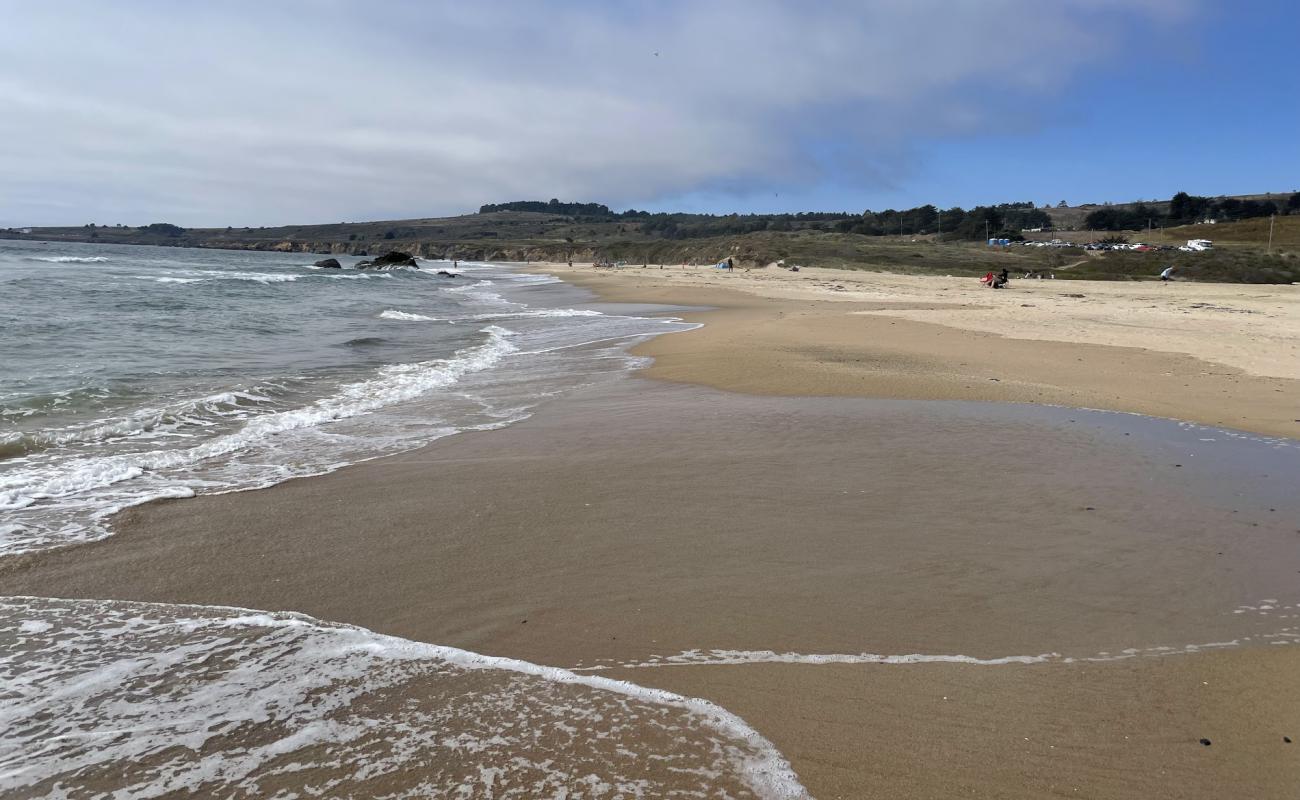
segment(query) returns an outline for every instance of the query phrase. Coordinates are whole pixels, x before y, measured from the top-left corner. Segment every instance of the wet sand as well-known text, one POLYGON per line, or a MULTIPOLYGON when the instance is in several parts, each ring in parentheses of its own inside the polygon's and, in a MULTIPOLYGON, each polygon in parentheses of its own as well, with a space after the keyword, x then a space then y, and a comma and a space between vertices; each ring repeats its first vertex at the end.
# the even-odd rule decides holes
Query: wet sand
POLYGON ((535 418, 501 431, 456 436, 418 451, 255 492, 150 504, 121 514, 113 539, 0 564, 0 593, 287 608, 404 637, 597 673, 710 699, 740 715, 783 751, 813 795, 821 797, 917 796, 1284 797, 1300 782, 1300 752, 1281 738, 1300 739, 1299 648, 1271 644, 1295 639, 1300 505, 1271 491, 1275 477, 1176 467, 1160 433, 1124 436, 1122 421, 1039 409, 751 396, 633 378, 550 403, 535 418), (819 654, 1050 656, 1032 664, 662 664, 663 658, 697 649, 819 654), (1240 647, 1206 653, 1185 648, 1236 640, 1240 647))
POLYGON ((774 267, 729 273, 708 267, 599 270, 586 266, 548 265, 543 268, 611 300, 713 306, 716 310, 686 317, 709 324, 696 332, 651 340, 635 351, 657 359, 646 374, 656 378, 759 394, 852 396, 1028 402, 1128 411, 1295 438, 1300 437, 1300 287, 1221 284, 1014 280, 1006 291, 982 289, 974 279, 815 269, 792 273, 774 267))

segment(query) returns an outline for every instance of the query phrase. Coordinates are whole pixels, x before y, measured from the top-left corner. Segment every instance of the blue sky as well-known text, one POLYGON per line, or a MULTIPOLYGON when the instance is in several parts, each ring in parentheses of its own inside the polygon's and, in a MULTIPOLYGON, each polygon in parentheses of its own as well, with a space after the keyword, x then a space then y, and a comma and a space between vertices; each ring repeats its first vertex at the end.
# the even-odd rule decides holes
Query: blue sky
MULTIPOLYGON (((1179 24, 1142 30, 1145 43, 1130 47, 1071 76, 1060 91, 1025 101, 1036 120, 1021 127, 960 136, 918 137, 907 159, 907 176, 876 184, 825 182, 815 187, 751 197, 747 207, 756 210, 903 208, 929 203, 945 208, 1015 200, 1073 204, 1167 198, 1178 191, 1207 195, 1300 191, 1300 69, 1295 68, 1296 38, 1300 33, 1300 4, 1281 0, 1250 0, 1241 3, 1203 4, 1179 24)), ((705 211, 728 207, 726 195, 686 193, 652 205, 655 209, 682 208, 705 211)), ((1094 35, 1108 35, 1100 26, 1094 35)))
POLYGON ((814 4, 767 0, 664 0, 655 3, 385 2, 286 0, 270 5, 241 0, 197 4, 53 0, 5 5, 0 43, 0 225, 173 222, 185 225, 258 225, 432 216, 473 211, 480 203, 555 197, 637 208, 718 212, 879 209, 933 203, 946 207, 1013 200, 1095 202, 1165 197, 1180 189, 1207 195, 1300 189, 1300 77, 1293 56, 1300 5, 1272 0, 1225 3, 1195 0, 827 0, 814 4))

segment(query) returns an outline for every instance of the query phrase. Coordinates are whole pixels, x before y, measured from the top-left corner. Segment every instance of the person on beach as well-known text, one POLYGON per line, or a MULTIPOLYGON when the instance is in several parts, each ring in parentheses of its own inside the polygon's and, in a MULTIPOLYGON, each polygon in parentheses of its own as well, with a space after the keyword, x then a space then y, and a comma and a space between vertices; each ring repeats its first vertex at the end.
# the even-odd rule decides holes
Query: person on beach
POLYGON ((1159 274, 1159 279, 1164 283, 1170 282, 1173 278, 1173 273, 1175 269, 1173 266, 1168 266, 1159 274))
POLYGON ((981 279, 980 283, 988 286, 992 288, 994 281, 994 273, 990 271, 981 279))
POLYGON ((726 268, 728 272, 732 272, 734 270, 734 266, 733 259, 729 257, 726 263, 726 268))

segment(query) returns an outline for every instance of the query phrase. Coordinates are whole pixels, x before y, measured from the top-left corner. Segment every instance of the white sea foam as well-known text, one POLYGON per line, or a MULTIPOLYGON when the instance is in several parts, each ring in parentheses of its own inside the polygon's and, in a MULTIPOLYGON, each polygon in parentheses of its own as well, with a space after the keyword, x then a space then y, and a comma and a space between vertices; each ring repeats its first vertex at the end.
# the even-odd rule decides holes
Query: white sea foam
POLYGON ((173 274, 161 275, 131 275, 134 279, 148 280, 160 283, 187 284, 220 281, 245 281, 265 284, 294 282, 301 278, 310 276, 287 273, 267 273, 226 270, 181 269, 168 271, 173 274))
POLYGON ((211 425, 214 418, 246 416, 260 407, 273 402, 272 398, 254 392, 231 390, 197 398, 179 400, 164 406, 139 408, 122 417, 98 419, 83 424, 54 428, 23 434, 10 434, 7 438, 0 435, 0 444, 12 445, 21 443, 29 448, 52 447, 76 443, 98 442, 152 432, 174 432, 188 425, 201 426, 211 425))
MULTIPOLYGON (((1241 636, 1231 640, 1172 645, 1153 645, 1098 652, 1092 655, 1065 655, 1058 652, 981 658, 958 654, 941 654, 805 653, 764 650, 694 649, 670 655, 654 655, 638 660, 615 662, 608 660, 596 665, 583 665, 573 668, 577 673, 614 668, 641 669, 681 666, 716 666, 773 663, 812 665, 850 664, 871 665, 908 665, 942 663, 981 666, 1029 665, 1053 663, 1104 662, 1143 658, 1194 654, 1210 650, 1229 649, 1264 640, 1300 641, 1300 626, 1288 626, 1276 630, 1241 636)), ((1286 608, 1300 608, 1300 603, 1286 608)))
MULTIPOLYGON (((22 386, 1 398, 8 431, 0 435, 0 505, 7 517, 0 553, 17 553, 101 538, 107 534, 107 513, 151 499, 256 488, 420 446, 460 431, 492 429, 524 418, 544 399, 635 364, 620 346, 631 339, 675 328, 670 320, 604 315, 591 310, 534 308, 498 294, 518 285, 553 282, 518 276, 498 266, 463 264, 463 281, 425 280, 430 274, 310 270, 276 261, 280 256, 204 255, 200 258, 114 258, 127 266, 103 269, 104 280, 136 279, 148 283, 131 289, 146 301, 155 296, 174 299, 197 283, 223 291, 194 293, 186 306, 197 311, 193 323, 168 304, 155 314, 146 302, 128 312, 169 332, 158 348, 166 360, 174 347, 181 357, 157 364, 164 379, 154 384, 139 373, 117 376, 119 352, 110 352, 102 396, 79 385, 65 401, 60 380, 40 395, 22 386), (240 336, 214 342, 216 376, 198 359, 216 315, 227 304, 238 315, 239 299, 223 290, 241 284, 277 283, 285 289, 265 297, 249 327, 250 360, 229 348, 240 336), (267 350, 277 337, 290 348, 291 325, 310 330, 306 353, 329 366, 286 373, 285 359, 267 350), (329 351, 345 340, 384 343, 384 348, 359 348, 352 354, 329 351), (375 368, 372 359, 431 359, 434 353, 442 359, 375 368), (482 348, 464 347, 477 329, 488 331, 482 348), (325 288, 336 280, 371 282, 360 287, 325 288), (386 342, 381 335, 400 324, 411 327, 386 342), (376 282, 405 287, 399 296, 382 291, 376 282), (267 391, 277 373, 293 385, 267 391), (202 393, 213 386, 230 385, 231 391, 202 393), (431 322, 446 317, 448 328, 431 322)), ((130 370, 149 370, 149 363, 130 353, 130 370)), ((144 339, 138 356, 148 356, 151 344, 144 339)))
POLYGON ((595 310, 579 309, 569 309, 557 308, 555 309, 533 309, 491 314, 483 314, 473 315, 468 319, 481 320, 500 320, 534 318, 596 317, 601 316, 611 316, 595 310))
POLYGON ((621 318, 616 315, 607 315, 595 310, 555 308, 557 309, 533 309, 495 313, 487 313, 445 317, 433 317, 390 309, 382 312, 378 317, 386 319, 410 321, 464 322, 471 321, 506 321, 516 319, 543 318, 596 317, 621 318))
POLYGON ((305 277, 319 278, 329 280, 360 280, 383 279, 391 279, 393 276, 391 271, 359 273, 343 273, 331 270, 317 275, 310 275, 305 277))
POLYGON ((1036 664, 1063 659, 1060 653, 982 658, 963 655, 923 654, 886 655, 869 653, 849 654, 811 654, 765 650, 703 650, 697 649, 666 656, 653 656, 642 661, 622 663, 617 666, 628 668, 644 668, 673 666, 728 665, 767 663, 783 663, 817 665, 832 664, 870 664, 903 665, 930 663, 952 663, 985 666, 1020 664, 1036 664))
POLYGON ((69 256, 57 256, 53 257, 28 257, 27 260, 51 263, 104 263, 109 261, 109 258, 100 256, 83 257, 69 256))
POLYGON ((303 279, 338 280, 366 280, 392 278, 392 271, 365 273, 343 273, 335 271, 322 271, 306 274, 245 272, 226 270, 179 270, 178 274, 161 276, 151 275, 133 275, 132 278, 162 283, 181 284, 206 283, 224 281, 237 281, 267 284, 290 283, 303 279))
POLYGON ((0 727, 9 732, 0 743, 0 791, 28 794, 40 787, 95 784, 118 796, 156 797, 174 793, 214 796, 370 795, 383 786, 386 796, 481 796, 498 781, 512 787, 510 796, 635 796, 807 798, 807 794, 780 753, 744 721, 712 703, 619 681, 384 636, 355 627, 323 623, 301 615, 226 608, 35 598, 0 598, 0 727))
POLYGON ((0 508, 8 508, 25 501, 67 494, 128 479, 148 470, 182 467, 242 449, 259 440, 289 431, 336 421, 411 399, 431 390, 454 382, 467 373, 489 368, 516 349, 508 340, 512 332, 493 326, 483 329, 490 336, 485 344, 462 351, 450 359, 388 366, 381 369, 376 377, 341 387, 335 395, 319 400, 309 406, 253 417, 237 431, 205 442, 192 448, 127 454, 62 463, 54 470, 19 471, 0 476, 0 508))
MULTIPOLYGON (((448 287, 442 290, 451 293, 462 293, 475 291, 485 289, 493 285, 493 281, 489 280, 479 280, 474 283, 462 286, 448 287)), ((493 296, 499 297, 498 294, 493 296)))
MULTIPOLYGON (((87 540, 105 535, 100 521, 113 506, 105 507, 104 489, 148 475, 151 487, 137 489, 131 500, 120 498, 113 503, 144 502, 159 496, 183 496, 206 483, 186 474, 200 465, 248 452, 293 432, 306 431, 420 397, 433 390, 448 387, 468 375, 491 368, 517 349, 509 340, 513 333, 497 326, 483 328, 488 337, 482 344, 461 350, 451 358, 381 367, 372 378, 340 386, 335 393, 306 406, 249 417, 233 432, 211 438, 191 447, 162 449, 68 458, 0 472, 0 509, 13 511, 65 498, 73 510, 86 506, 96 509, 91 530, 78 536, 87 540)), ((64 536, 64 523, 53 523, 56 530, 9 537, 10 552, 21 552, 50 545, 64 536)), ((283 479, 304 472, 287 469, 275 472, 283 479)), ((438 428, 429 425, 428 436, 436 438, 438 428)))
POLYGON ((395 310, 391 309, 387 309, 379 314, 379 318, 400 321, 440 321, 438 318, 395 310))

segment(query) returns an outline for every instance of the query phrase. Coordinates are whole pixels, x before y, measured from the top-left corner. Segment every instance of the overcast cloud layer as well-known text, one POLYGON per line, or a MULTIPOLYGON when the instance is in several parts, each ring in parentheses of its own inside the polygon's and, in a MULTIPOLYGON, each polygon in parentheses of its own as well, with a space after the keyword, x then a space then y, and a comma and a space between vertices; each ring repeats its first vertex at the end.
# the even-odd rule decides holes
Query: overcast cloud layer
POLYGON ((1080 74, 1146 34, 1186 18, 1188 3, 1175 0, 882 0, 808 3, 710 0, 651 3, 42 2, 0 4, 0 224, 52 224, 173 222, 186 225, 261 225, 427 216, 475 210, 480 203, 556 196, 626 207, 697 191, 749 194, 836 180, 870 188, 905 179, 909 142, 1025 128, 1041 124, 1027 107, 1063 92, 1080 74))

